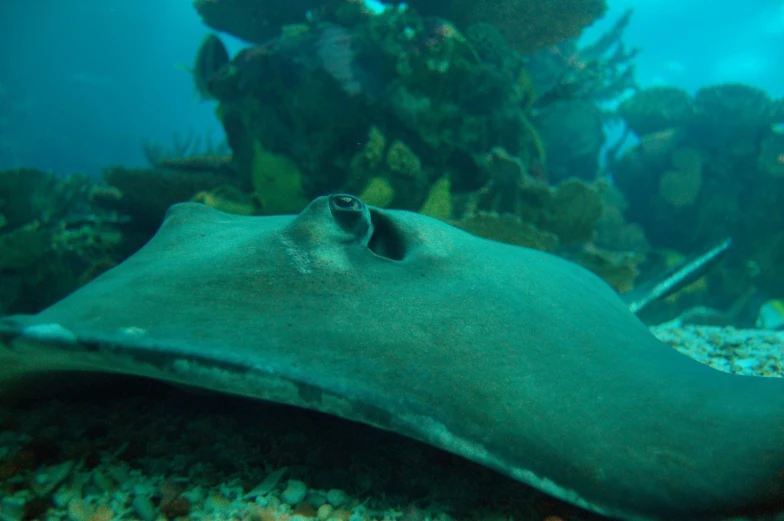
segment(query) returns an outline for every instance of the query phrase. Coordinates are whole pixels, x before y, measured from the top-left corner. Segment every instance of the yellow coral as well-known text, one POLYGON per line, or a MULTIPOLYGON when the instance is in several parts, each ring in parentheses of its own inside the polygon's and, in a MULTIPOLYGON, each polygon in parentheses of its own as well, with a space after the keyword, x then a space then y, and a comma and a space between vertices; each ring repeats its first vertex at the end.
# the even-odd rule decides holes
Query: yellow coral
POLYGON ((385 206, 390 203, 395 194, 392 188, 383 186, 383 182, 389 185, 389 181, 382 176, 386 172, 386 168, 382 168, 384 165, 385 153, 387 146, 387 139, 378 127, 374 125, 369 130, 364 146, 354 154, 349 164, 347 180, 344 188, 352 192, 359 192, 363 190, 367 193, 368 198, 373 198, 373 202, 365 201, 377 206, 385 206))
POLYGON ((420 210, 419 213, 440 219, 445 221, 451 218, 452 214, 452 204, 450 191, 451 183, 448 177, 444 176, 435 182, 431 188, 427 198, 420 210))
POLYGON ((393 200, 395 196, 395 192, 388 179, 381 177, 372 178, 359 197, 367 204, 383 208, 387 207, 393 200))
POLYGON ((213 190, 204 190, 197 193, 190 201, 201 203, 224 212, 240 215, 251 215, 255 212, 255 208, 248 202, 240 191, 233 187, 225 186, 227 187, 219 187, 213 190))
POLYGON ((406 145, 400 141, 395 141, 390 147, 387 156, 387 165, 391 172, 400 174, 406 177, 414 178, 419 177, 421 170, 421 162, 414 152, 406 145))
POLYGON ((382 132, 374 125, 369 129, 367 141, 362 151, 363 156, 368 166, 374 169, 379 167, 382 161, 387 142, 386 138, 382 132))
POLYGON ((285 156, 273 153, 264 148, 258 141, 254 141, 253 146, 254 155, 252 162, 252 182, 257 200, 260 206, 260 213, 265 214, 296 213, 300 211, 307 205, 308 201, 304 194, 302 183, 302 174, 294 161, 285 156))

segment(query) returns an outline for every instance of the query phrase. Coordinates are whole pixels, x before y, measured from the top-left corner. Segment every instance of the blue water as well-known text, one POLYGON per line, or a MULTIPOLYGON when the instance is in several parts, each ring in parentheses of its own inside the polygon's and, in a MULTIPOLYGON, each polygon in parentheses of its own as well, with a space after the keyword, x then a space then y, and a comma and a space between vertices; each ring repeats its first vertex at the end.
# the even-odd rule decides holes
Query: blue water
MULTIPOLYGON (((188 0, 3 0, 0 5, 0 46, 4 51, 0 60, 0 169, 21 166, 49 169, 62 174, 76 171, 93 174, 109 164, 146 165, 139 142, 149 140, 170 143, 173 133, 195 132, 220 136, 221 130, 213 114, 213 104, 198 102, 189 75, 177 66, 190 64, 206 30, 188 0)), ((784 95, 784 73, 778 64, 784 63, 784 1, 754 0, 743 2, 723 0, 611 0, 609 16, 585 33, 588 40, 614 21, 628 6, 636 9, 625 38, 629 46, 643 50, 636 61, 640 85, 673 84, 693 91, 702 86, 736 80, 766 89, 774 98, 784 95)), ((229 42, 235 51, 240 44, 229 42)))

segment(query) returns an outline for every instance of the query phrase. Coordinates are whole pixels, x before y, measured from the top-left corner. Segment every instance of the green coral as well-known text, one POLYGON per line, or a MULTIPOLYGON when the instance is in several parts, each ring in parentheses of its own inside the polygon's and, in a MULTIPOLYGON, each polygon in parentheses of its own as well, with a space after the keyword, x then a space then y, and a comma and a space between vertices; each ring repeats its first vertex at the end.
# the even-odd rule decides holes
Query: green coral
POLYGON ((373 124, 369 130, 366 143, 361 153, 369 168, 374 169, 378 168, 383 160, 387 142, 386 138, 379 128, 373 124))
POLYGON ((743 84, 724 84, 702 88, 694 96, 694 115, 691 125, 691 133, 704 148, 719 148, 730 147, 743 154, 756 147, 756 143, 761 133, 765 132, 771 125, 784 119, 784 102, 775 102, 763 90, 743 84))
POLYGON ((292 213, 297 213, 305 207, 310 200, 305 197, 302 183, 302 175, 296 163, 286 156, 273 153, 266 149, 259 143, 255 141, 251 176, 256 198, 260 207, 259 213, 269 215, 292 213))
POLYGON ((677 87, 653 87, 642 90, 621 104, 618 109, 618 113, 635 133, 641 136, 646 134, 683 126, 690 121, 694 114, 694 109, 691 98, 688 93, 677 87))
POLYGON ((421 161, 413 151, 404 143, 400 141, 396 141, 390 145, 387 155, 386 163, 390 171, 401 176, 409 178, 416 178, 420 176, 422 172, 422 168, 421 161))

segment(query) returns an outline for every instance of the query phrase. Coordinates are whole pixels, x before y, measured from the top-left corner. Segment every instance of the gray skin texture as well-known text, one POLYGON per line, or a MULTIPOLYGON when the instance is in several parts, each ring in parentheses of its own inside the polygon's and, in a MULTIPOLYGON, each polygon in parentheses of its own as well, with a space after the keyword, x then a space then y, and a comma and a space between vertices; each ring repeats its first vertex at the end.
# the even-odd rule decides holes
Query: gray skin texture
POLYGON ((356 199, 317 198, 299 216, 255 217, 229 215, 191 202, 173 206, 155 237, 132 258, 38 315, 10 317, 0 322, 0 392, 9 392, 31 375, 72 369, 133 374, 311 408, 398 432, 482 463, 561 498, 603 514, 628 519, 685 520, 761 516, 784 510, 784 379, 732 375, 713 370, 657 341, 605 282, 578 266, 542 252, 479 239, 434 219, 413 213, 368 208, 356 199))

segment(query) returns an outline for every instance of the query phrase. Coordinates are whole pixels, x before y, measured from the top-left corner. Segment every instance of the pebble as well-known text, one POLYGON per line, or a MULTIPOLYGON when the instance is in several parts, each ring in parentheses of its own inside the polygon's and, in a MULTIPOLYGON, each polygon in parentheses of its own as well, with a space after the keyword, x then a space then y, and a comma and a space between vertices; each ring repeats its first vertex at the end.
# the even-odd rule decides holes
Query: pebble
POLYGON ((784 376, 784 332, 749 329, 736 329, 732 327, 698 326, 690 325, 682 326, 674 321, 651 328, 651 332, 661 340, 683 353, 718 370, 731 373, 760 376, 784 376))
POLYGON ((306 501, 312 505, 316 508, 318 508, 325 504, 327 501, 322 493, 316 492, 310 492, 306 497, 306 501))
POLYGON ((264 480, 251 490, 245 497, 248 498, 265 495, 272 491, 277 485, 287 470, 286 466, 271 473, 264 478, 264 480))
POLYGON ((148 497, 137 495, 133 499, 131 505, 134 511, 142 521, 153 521, 157 519, 158 515, 156 509, 148 497))
POLYGON ((303 482, 298 480, 290 479, 285 489, 280 496, 280 499, 284 502, 290 505, 295 505, 303 501, 307 494, 308 490, 307 485, 303 482))
POLYGON ((2 519, 9 521, 20 521, 24 518, 26 501, 22 498, 13 496, 3 498, 0 502, 0 510, 2 513, 2 519))
POLYGON ((334 509, 330 504, 324 504, 318 508, 317 513, 317 517, 320 521, 324 521, 329 518, 332 513, 334 509))
POLYGON ((338 489, 332 489, 327 492, 326 499, 328 503, 337 508, 343 506, 347 501, 349 497, 347 493, 342 490, 338 489))

